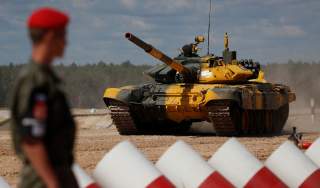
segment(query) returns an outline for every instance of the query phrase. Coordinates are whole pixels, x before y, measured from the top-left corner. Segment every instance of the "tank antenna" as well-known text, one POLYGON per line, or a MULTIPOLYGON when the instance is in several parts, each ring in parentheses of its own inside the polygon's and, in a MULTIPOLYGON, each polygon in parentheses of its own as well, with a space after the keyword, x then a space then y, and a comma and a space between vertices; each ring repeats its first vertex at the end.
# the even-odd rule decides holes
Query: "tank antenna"
POLYGON ((210 0, 209 9, 209 16, 208 23, 209 21, 208 26, 208 31, 207 36, 208 34, 207 39, 208 37, 207 46, 207 55, 211 54, 210 53, 210 37, 211 23, 211 19, 212 5, 212 0, 210 0))

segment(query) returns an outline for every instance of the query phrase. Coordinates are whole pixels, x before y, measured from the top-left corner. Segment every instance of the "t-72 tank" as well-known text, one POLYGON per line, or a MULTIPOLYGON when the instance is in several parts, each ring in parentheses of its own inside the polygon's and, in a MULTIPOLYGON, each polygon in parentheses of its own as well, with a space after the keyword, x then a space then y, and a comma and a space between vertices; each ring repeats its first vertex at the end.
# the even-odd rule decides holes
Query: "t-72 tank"
POLYGON ((106 88, 103 99, 106 105, 111 111, 111 116, 120 134, 151 134, 176 133, 188 130, 193 122, 207 121, 212 123, 217 135, 227 136, 256 134, 275 134, 281 132, 287 120, 289 111, 289 103, 295 100, 295 95, 288 86, 269 83, 264 80, 264 74, 260 68, 260 64, 251 60, 237 60, 235 51, 229 51, 229 41, 226 33, 224 38, 225 48, 222 57, 212 55, 198 56, 198 44, 205 41, 203 36, 197 36, 194 43, 183 46, 180 55, 172 59, 157 49, 141 40, 130 33, 126 33, 125 37, 149 54, 164 63, 156 66, 145 72, 155 80, 155 82, 118 88, 106 88))

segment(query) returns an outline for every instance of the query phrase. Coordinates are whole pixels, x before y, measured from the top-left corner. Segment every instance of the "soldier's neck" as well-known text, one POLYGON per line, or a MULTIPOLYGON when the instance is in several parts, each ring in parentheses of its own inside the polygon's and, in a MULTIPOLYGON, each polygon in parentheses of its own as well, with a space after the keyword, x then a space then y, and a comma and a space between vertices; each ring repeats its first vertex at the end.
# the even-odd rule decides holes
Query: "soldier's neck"
POLYGON ((46 64, 50 65, 52 63, 53 59, 49 54, 47 49, 45 47, 41 46, 34 46, 32 50, 32 60, 36 63, 42 64, 46 64))

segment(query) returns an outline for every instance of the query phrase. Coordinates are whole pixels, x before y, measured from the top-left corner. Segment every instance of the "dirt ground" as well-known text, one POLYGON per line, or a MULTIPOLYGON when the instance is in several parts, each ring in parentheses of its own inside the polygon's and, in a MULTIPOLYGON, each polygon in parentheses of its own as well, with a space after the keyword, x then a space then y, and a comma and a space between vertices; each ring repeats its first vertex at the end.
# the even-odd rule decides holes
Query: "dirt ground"
MULTIPOLYGON (((77 115, 76 120, 78 124, 78 128, 76 148, 76 160, 89 174, 91 172, 102 157, 116 144, 124 140, 129 140, 136 144, 139 149, 147 156, 147 158, 154 162, 163 154, 168 147, 178 140, 183 140, 192 145, 204 158, 208 159, 228 138, 226 137, 216 137, 213 130, 209 125, 204 123, 193 125, 191 132, 185 135, 179 136, 172 135, 168 136, 120 136, 113 125, 109 116, 103 114, 107 112, 103 110, 93 111, 95 110, 74 110, 77 115), (84 115, 89 114, 89 116, 84 115)), ((315 117, 315 122, 312 124, 310 116, 306 111, 299 111, 299 113, 291 114, 287 123, 284 133, 280 136, 266 137, 242 137, 238 140, 245 145, 253 154, 263 161, 280 145, 288 138, 292 126, 297 126, 299 130, 305 132, 304 139, 312 141, 319 137, 319 133, 315 133, 320 129, 320 119, 319 115, 315 117)), ((6 179, 11 186, 15 187, 17 183, 21 164, 14 154, 11 147, 10 133, 8 129, 8 124, 0 128, 0 175, 6 179)), ((8 117, 9 113, 5 110, 0 110, 0 121, 8 117)))

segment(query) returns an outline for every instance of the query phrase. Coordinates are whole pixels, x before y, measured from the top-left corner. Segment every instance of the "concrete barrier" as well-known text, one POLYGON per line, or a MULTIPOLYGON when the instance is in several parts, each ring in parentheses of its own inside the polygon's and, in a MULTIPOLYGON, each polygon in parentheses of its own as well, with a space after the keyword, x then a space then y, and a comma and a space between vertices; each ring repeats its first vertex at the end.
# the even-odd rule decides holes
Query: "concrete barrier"
POLYGON ((90 176, 77 164, 73 164, 72 169, 78 183, 79 187, 80 188, 100 188, 90 176))
POLYGON ((287 141, 281 145, 277 150, 273 152, 271 156, 266 160, 265 165, 285 183, 290 187, 309 188, 313 188, 320 187, 320 171, 318 167, 301 151, 290 141, 287 141))
POLYGON ((156 167, 169 178, 170 181, 178 188, 210 188, 217 187, 230 188, 234 186, 227 181, 224 177, 209 165, 200 155, 200 154, 193 150, 191 146, 182 141, 178 141, 170 147, 160 158, 156 164, 156 167))
POLYGON ((314 163, 318 165, 319 168, 320 166, 320 138, 319 138, 314 142, 313 142, 311 146, 307 149, 305 153, 314 163))
POLYGON ((93 173, 94 178, 102 187, 111 188, 164 188, 174 188, 171 182, 149 161, 144 156, 133 144, 128 141, 123 141, 115 146, 110 152, 106 154, 96 167, 93 173))
POLYGON ((254 187, 265 188, 273 187, 276 188, 283 188, 287 187, 282 181, 267 168, 241 144, 235 138, 231 138, 219 148, 215 154, 210 158, 208 162, 233 184, 237 187, 254 188, 254 187))

